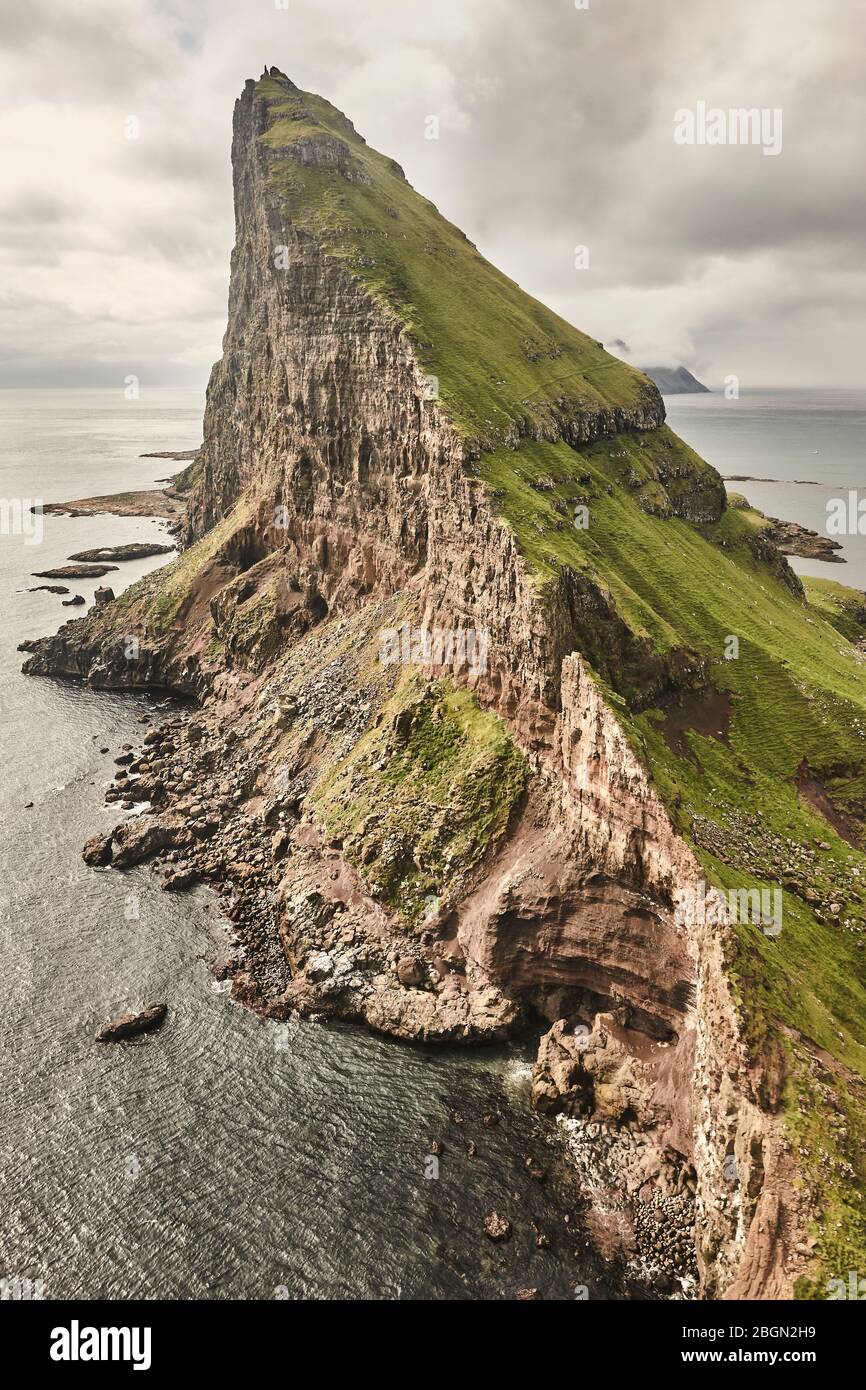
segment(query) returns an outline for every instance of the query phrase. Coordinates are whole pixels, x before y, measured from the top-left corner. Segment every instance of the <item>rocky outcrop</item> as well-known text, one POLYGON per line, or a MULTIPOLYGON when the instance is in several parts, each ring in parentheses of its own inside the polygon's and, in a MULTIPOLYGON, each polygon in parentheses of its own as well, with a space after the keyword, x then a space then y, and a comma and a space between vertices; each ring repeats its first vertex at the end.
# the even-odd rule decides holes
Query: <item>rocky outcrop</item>
MULTIPOLYGON (((296 1011, 354 1019, 395 1037, 428 1041, 488 1041, 533 1022, 544 1032, 534 1086, 541 1107, 639 1131, 645 1138, 642 1180, 661 1191, 674 1168, 694 1188, 706 1291, 720 1292, 740 1278, 747 1250, 750 1289, 778 1288, 783 1247, 748 1244, 760 1203, 782 1203, 772 1105, 747 1060, 725 970, 723 934, 677 916, 674 894, 697 884, 700 872, 592 672, 615 679, 637 710, 670 688, 706 685, 705 660, 680 646, 658 651, 623 620, 611 595, 593 573, 566 567, 542 584, 477 468, 484 441, 459 424, 431 387, 421 345, 387 299, 288 210, 273 181, 276 167, 312 167, 356 190, 372 186, 352 128, 306 132, 287 146, 272 141, 276 120, 295 118, 305 95, 274 73, 263 87, 249 82, 235 110, 233 145, 236 227, 224 352, 213 371, 179 562, 30 650, 29 673, 74 676, 103 687, 161 686, 202 701, 200 720, 175 720, 117 775, 107 798, 146 811, 84 847, 88 864, 120 868, 156 860, 169 890, 203 880, 221 891, 238 937, 226 970, 238 998, 277 1019, 296 1011), (411 665, 383 660, 382 633, 412 630, 484 634, 484 660, 444 661, 424 646, 411 665), (724 1173, 731 1152, 740 1166, 733 1191, 724 1173), (455 747, 473 776, 461 777, 455 747)), ((625 399, 598 400, 585 385, 517 408, 501 426, 498 447, 516 450, 526 441, 572 446, 658 431, 665 414, 657 391, 646 382, 625 399)), ((651 512, 713 522, 725 504, 719 478, 671 454, 631 480, 651 512)))
POLYGON ((168 1007, 166 1003, 157 1003, 137 1013, 128 1012, 118 1016, 95 1035, 95 1041, 104 1043, 122 1041, 146 1032, 153 1031, 162 1025, 167 1015, 168 1007))
POLYGON ((663 394, 708 393, 709 389, 692 374, 686 367, 680 365, 675 367, 653 366, 642 368, 646 374, 656 385, 663 394))
POLYGON ((820 534, 798 523, 767 517, 769 523, 764 536, 784 554, 836 563, 845 563, 845 557, 837 553, 842 549, 842 543, 829 536, 820 534))
POLYGON ((45 571, 33 572, 34 577, 51 578, 67 578, 82 579, 99 578, 112 571, 116 570, 117 566, 109 564, 72 564, 51 568, 45 571))
POLYGON ((91 562, 138 559, 147 558, 154 555, 170 553, 174 547, 154 542, 137 542, 118 545, 101 547, 78 552, 67 557, 72 561, 91 562))

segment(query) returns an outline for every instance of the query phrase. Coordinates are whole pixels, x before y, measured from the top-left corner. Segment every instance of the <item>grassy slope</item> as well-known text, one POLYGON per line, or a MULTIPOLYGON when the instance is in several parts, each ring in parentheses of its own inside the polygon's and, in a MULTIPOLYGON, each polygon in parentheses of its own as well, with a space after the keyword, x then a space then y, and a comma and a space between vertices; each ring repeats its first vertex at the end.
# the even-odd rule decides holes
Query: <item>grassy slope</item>
POLYGON ((855 644, 866 635, 866 594, 830 579, 803 577, 803 583, 808 601, 821 611, 822 615, 850 641, 855 644))
POLYGON ((132 585, 118 598, 112 608, 115 615, 139 611, 144 621, 158 635, 164 634, 183 616, 184 608, 204 568, 215 556, 232 535, 248 518, 248 512, 242 500, 234 509, 217 523, 208 533, 165 566, 132 585))
POLYGON ((504 832, 525 785, 528 768, 499 718, 480 709, 471 693, 442 680, 431 684, 405 672, 395 692, 382 708, 380 720, 356 745, 349 756, 319 784, 312 798, 329 835, 340 837, 347 857, 358 868, 369 890, 413 928, 422 924, 426 912, 458 897, 462 880, 504 832))
MULTIPOLYGON (((276 148, 323 128, 346 141, 373 184, 282 160, 272 178, 293 221, 310 229, 385 302, 411 333, 456 425, 485 447, 479 467, 541 588, 566 567, 592 577, 609 591, 627 625, 661 652, 681 645, 705 655, 715 688, 731 695, 731 719, 721 738, 686 731, 676 745, 665 734, 663 711, 631 712, 614 674, 607 673, 608 692, 683 834, 693 843, 711 881, 730 888, 785 883, 783 934, 772 940, 753 927, 740 928, 731 970, 753 1046, 769 1061, 784 1053, 788 1072, 784 1098, 789 1127, 801 1156, 819 1240, 815 1282, 801 1291, 821 1294, 824 1278, 856 1267, 866 1234, 861 1194, 866 1184, 866 1107, 862 1083, 866 1070, 866 960, 858 947, 863 938, 866 856, 849 846, 798 794, 795 778, 804 757, 835 801, 862 825, 866 803, 866 679, 859 658, 845 637, 850 605, 810 585, 811 612, 771 566, 761 563, 752 544, 762 521, 751 512, 728 510, 717 523, 698 525, 665 517, 665 498, 657 470, 674 462, 683 498, 707 467, 667 430, 640 436, 628 434, 577 451, 563 443, 524 442, 516 451, 502 445, 515 423, 522 434, 550 421, 545 402, 558 399, 568 408, 635 404, 642 390, 641 378, 486 264, 467 240, 399 177, 389 160, 365 147, 329 103, 306 95, 276 106, 267 143, 276 148), (826 1050, 826 1074, 820 1074, 803 1038, 826 1050), (589 506, 589 529, 573 526, 574 507, 589 506), (724 658, 729 635, 739 639, 738 658, 724 658), (832 899, 843 905, 835 918, 825 908, 832 899)), ((279 83, 266 78, 259 90, 276 102, 286 93, 279 83)))
MULTIPOLYGON (((441 397, 457 425, 470 435, 494 443, 515 423, 528 426, 546 418, 546 402, 560 400, 575 409, 637 405, 648 387, 642 375, 603 350, 598 343, 531 298, 480 255, 474 246, 401 176, 393 161, 367 147, 335 108, 318 96, 303 94, 272 106, 273 123, 264 139, 271 150, 290 145, 297 138, 326 132, 348 143, 353 160, 374 182, 352 181, 321 167, 302 166, 289 159, 275 162, 272 180, 294 222, 316 234, 331 253, 345 262, 410 330, 426 368, 439 378, 441 397), (297 114, 308 111, 317 125, 297 114)), ((259 92, 272 99, 286 95, 279 83, 270 77, 259 82, 259 92)))

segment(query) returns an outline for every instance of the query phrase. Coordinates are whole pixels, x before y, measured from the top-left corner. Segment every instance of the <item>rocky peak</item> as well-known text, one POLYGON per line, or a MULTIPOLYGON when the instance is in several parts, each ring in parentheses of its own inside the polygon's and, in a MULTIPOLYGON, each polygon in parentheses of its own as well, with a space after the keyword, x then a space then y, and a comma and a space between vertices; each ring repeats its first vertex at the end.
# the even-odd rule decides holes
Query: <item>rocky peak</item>
MULTIPOLYGON (((232 974, 237 997, 277 1018, 294 1009, 355 1019, 396 1037, 483 1041, 534 1021, 544 1032, 535 1089, 546 1107, 590 1115, 640 1149, 641 1188, 694 1205, 704 1288, 716 1292, 745 1277, 752 1291, 791 1287, 797 1222, 778 1110, 780 1042, 751 1051, 730 961, 763 982, 780 1016, 793 989, 765 943, 675 912, 675 899, 711 871, 775 871, 744 843, 736 789, 800 815, 793 782, 806 739, 815 759, 832 725, 833 767, 859 765, 849 710, 859 697, 837 631, 803 623, 802 592, 785 582, 783 559, 758 547, 747 517, 727 511, 720 477, 667 429, 658 389, 499 273, 331 104, 270 68, 236 102, 232 153, 236 222, 223 353, 212 372, 180 559, 31 650, 28 671, 79 676, 101 685, 156 685, 193 694, 203 703, 197 736, 176 728, 139 772, 152 814, 92 845, 90 863, 127 865, 169 851, 173 891, 199 875, 226 895, 240 943, 232 974), (774 691, 797 746, 796 757, 754 702, 761 687, 774 691), (723 657, 726 635, 749 632, 742 663, 723 657)), ((140 794, 123 768, 111 800, 140 794)), ((813 923, 799 940, 805 960, 815 943, 813 923)))

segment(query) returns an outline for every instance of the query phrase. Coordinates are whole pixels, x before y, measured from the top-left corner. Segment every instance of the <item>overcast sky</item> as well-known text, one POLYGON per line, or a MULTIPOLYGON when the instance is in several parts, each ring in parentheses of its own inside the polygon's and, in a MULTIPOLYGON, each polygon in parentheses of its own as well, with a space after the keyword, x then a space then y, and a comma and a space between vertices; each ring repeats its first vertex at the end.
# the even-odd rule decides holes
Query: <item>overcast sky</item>
POLYGON ((18 0, 0 0, 0 128, 3 194, 0 210, 0 379, 4 385, 103 385, 135 372, 144 383, 202 385, 221 348, 233 230, 229 160, 232 106, 246 79, 274 63, 302 87, 322 93, 347 113, 370 144, 399 159, 409 179, 515 280, 582 329, 607 342, 625 340, 639 364, 683 362, 712 385, 734 372, 743 386, 862 385, 866 345, 866 224, 864 190, 866 7, 854 0, 594 0, 583 10, 566 0, 292 0, 18 0), (711 106, 782 109, 782 153, 767 157, 757 145, 680 145, 674 141, 675 111, 711 106), (589 268, 575 268, 576 246, 588 247, 589 268), (439 140, 426 139, 431 114, 439 118, 439 140), (138 139, 127 138, 130 116, 138 122, 138 139))

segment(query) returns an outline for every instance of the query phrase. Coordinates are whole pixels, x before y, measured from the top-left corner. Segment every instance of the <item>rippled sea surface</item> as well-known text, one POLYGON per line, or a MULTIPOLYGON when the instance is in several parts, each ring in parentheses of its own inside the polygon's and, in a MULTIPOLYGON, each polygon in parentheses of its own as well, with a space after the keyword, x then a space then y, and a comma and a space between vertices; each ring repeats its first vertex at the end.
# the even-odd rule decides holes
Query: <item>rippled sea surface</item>
MULTIPOLYGON (((828 390, 746 391, 737 400, 727 400, 722 393, 668 396, 665 400, 669 425, 723 475, 733 474, 777 480, 773 482, 730 482, 727 488, 740 493, 765 514, 804 525, 826 535, 827 503, 833 498, 847 498, 849 489, 860 489, 860 497, 866 496, 866 390, 828 390)), ((839 536, 845 564, 792 557, 789 562, 798 573, 827 578, 855 588, 866 589, 866 522, 863 534, 839 536)))
MULTIPOLYGON (((101 798, 120 744, 140 737, 155 700, 20 676, 19 640, 52 632, 69 614, 58 595, 25 592, 31 571, 62 563, 73 550, 165 535, 154 520, 46 518, 41 544, 15 533, 0 536, 2 742, 3 746, 0 954, 0 1276, 44 1280, 45 1297, 312 1298, 504 1298, 534 1286, 547 1298, 571 1298, 578 1283, 596 1297, 626 1292, 565 1220, 576 1197, 559 1169, 549 1127, 530 1114, 527 1102, 529 1048, 441 1052, 403 1046, 352 1028, 300 1022, 279 1028, 235 1006, 216 984, 208 967, 225 929, 213 897, 164 895, 147 868, 121 873, 88 869, 79 858, 83 840, 117 819, 101 798), (169 1002, 169 1020, 159 1032, 119 1046, 96 1046, 92 1034, 109 1016, 158 1000, 169 1002), (495 1247, 482 1234, 483 1215, 493 1207, 513 1221, 514 1240, 495 1247), (550 1165, 547 1183, 533 1181, 525 1170, 528 1153, 550 1165), (437 1178, 429 1177, 432 1139, 445 1143, 437 1178), (534 1223, 551 1238, 550 1249, 537 1249, 534 1223), (503 1119, 488 1129, 480 1117, 495 1107, 503 1119)), ((0 498, 52 501, 145 487, 183 465, 138 457, 145 450, 192 448, 200 442, 202 398, 180 391, 151 392, 131 403, 116 392, 0 392, 0 498)), ((117 591, 160 561, 130 563, 106 579, 117 591)), ((69 585, 90 600, 95 583, 69 585)))

